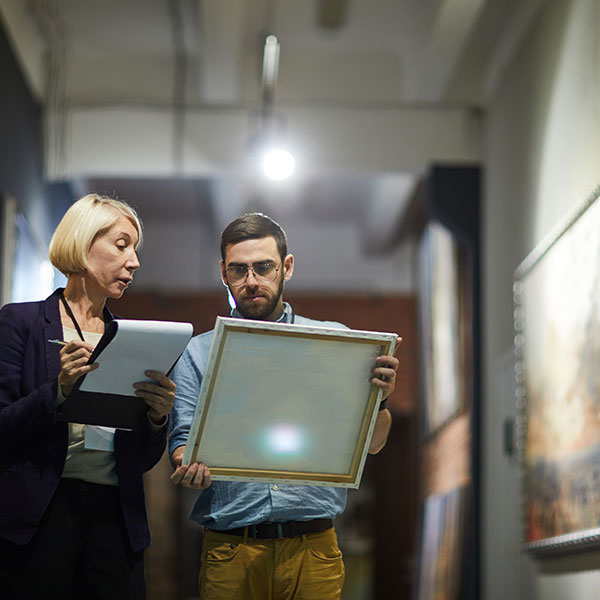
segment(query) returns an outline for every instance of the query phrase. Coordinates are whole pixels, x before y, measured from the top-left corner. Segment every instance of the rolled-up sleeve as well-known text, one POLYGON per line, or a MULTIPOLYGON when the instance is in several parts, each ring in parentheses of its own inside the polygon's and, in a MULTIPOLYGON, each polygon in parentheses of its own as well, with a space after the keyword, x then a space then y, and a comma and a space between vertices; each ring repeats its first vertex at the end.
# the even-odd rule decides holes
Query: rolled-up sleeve
POLYGON ((170 376, 176 385, 175 399, 170 421, 169 454, 175 449, 186 444, 191 426, 198 403, 201 385, 212 338, 212 331, 193 338, 173 369, 170 376))

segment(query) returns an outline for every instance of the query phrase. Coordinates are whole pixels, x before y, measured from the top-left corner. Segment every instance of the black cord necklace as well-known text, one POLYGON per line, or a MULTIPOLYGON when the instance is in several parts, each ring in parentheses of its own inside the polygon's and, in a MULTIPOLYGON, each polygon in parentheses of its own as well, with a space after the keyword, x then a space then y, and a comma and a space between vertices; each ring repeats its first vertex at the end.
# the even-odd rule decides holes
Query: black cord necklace
POLYGON ((67 302, 63 292, 61 292, 60 297, 61 300, 68 315, 72 321, 79 336, 81 340, 85 342, 85 340, 81 329, 68 303, 67 302))

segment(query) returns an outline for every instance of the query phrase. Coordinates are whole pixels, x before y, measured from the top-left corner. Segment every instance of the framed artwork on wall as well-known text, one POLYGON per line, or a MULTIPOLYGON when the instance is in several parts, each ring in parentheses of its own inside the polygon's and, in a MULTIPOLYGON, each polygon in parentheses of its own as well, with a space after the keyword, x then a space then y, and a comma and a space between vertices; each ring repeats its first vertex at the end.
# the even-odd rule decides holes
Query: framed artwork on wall
POLYGON ((479 309, 480 235, 480 169, 476 167, 433 166, 418 189, 407 215, 407 231, 413 230, 412 240, 416 240, 415 267, 419 322, 421 400, 418 413, 420 427, 418 448, 421 458, 419 469, 419 502, 422 514, 417 535, 421 542, 421 558, 415 575, 413 591, 415 600, 442 599, 478 600, 479 596, 480 553, 479 549, 480 395, 479 309))
POLYGON ((463 408, 463 380, 459 259, 459 248, 455 237, 450 230, 440 223, 432 221, 425 227, 418 249, 419 314, 422 363, 422 385, 425 402, 424 419, 425 434, 434 433, 463 408))
POLYGON ((0 301, 2 305, 11 302, 18 302, 42 300, 51 294, 54 289, 56 278, 62 283, 67 280, 54 269, 48 258, 47 246, 39 237, 29 223, 15 199, 9 196, 0 196, 0 301))
POLYGON ((11 301, 18 302, 42 300, 51 294, 54 289, 55 274, 57 273, 48 259, 48 248, 38 236, 25 217, 23 213, 18 212, 15 219, 14 266, 12 281, 11 301))
POLYGON ((10 302, 12 298, 12 287, 14 268, 15 254, 16 220, 17 210, 16 203, 14 199, 8 196, 0 196, 0 306, 10 302))
POLYGON ((522 479, 523 509, 523 536, 526 549, 535 553, 560 552, 600 544, 600 377, 598 369, 600 358, 600 204, 596 193, 569 213, 526 258, 515 271, 513 287, 518 418, 517 429, 522 479))
POLYGON ((419 565, 419 571, 416 600, 460 600, 461 592, 465 542, 465 514, 468 495, 464 485, 444 493, 433 494, 426 499, 424 504, 419 565))

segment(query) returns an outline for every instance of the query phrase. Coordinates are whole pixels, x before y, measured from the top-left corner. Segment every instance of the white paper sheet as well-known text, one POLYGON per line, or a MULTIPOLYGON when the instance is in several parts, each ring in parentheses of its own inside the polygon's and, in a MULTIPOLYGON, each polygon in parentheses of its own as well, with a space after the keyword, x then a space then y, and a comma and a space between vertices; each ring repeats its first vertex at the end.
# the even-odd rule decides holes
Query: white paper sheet
POLYGON ((165 373, 169 370, 185 348, 193 333, 193 326, 189 323, 142 320, 123 320, 112 321, 119 325, 115 336, 99 355, 96 361, 99 365, 97 369, 87 374, 80 387, 80 391, 134 396, 133 383, 143 381, 154 382, 145 375, 145 371, 150 369, 165 373))

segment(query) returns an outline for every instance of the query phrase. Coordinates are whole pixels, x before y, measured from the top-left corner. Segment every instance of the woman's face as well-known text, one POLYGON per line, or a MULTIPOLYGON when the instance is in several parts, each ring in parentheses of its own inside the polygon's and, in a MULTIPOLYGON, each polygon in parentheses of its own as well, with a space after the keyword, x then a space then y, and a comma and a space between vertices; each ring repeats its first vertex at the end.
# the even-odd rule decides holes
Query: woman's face
POLYGON ((88 290, 108 298, 120 298, 133 279, 133 274, 140 266, 135 249, 138 241, 138 233, 132 222, 126 217, 119 213, 119 218, 110 228, 96 237, 91 246, 87 256, 87 260, 89 267, 85 274, 88 284, 88 290))

